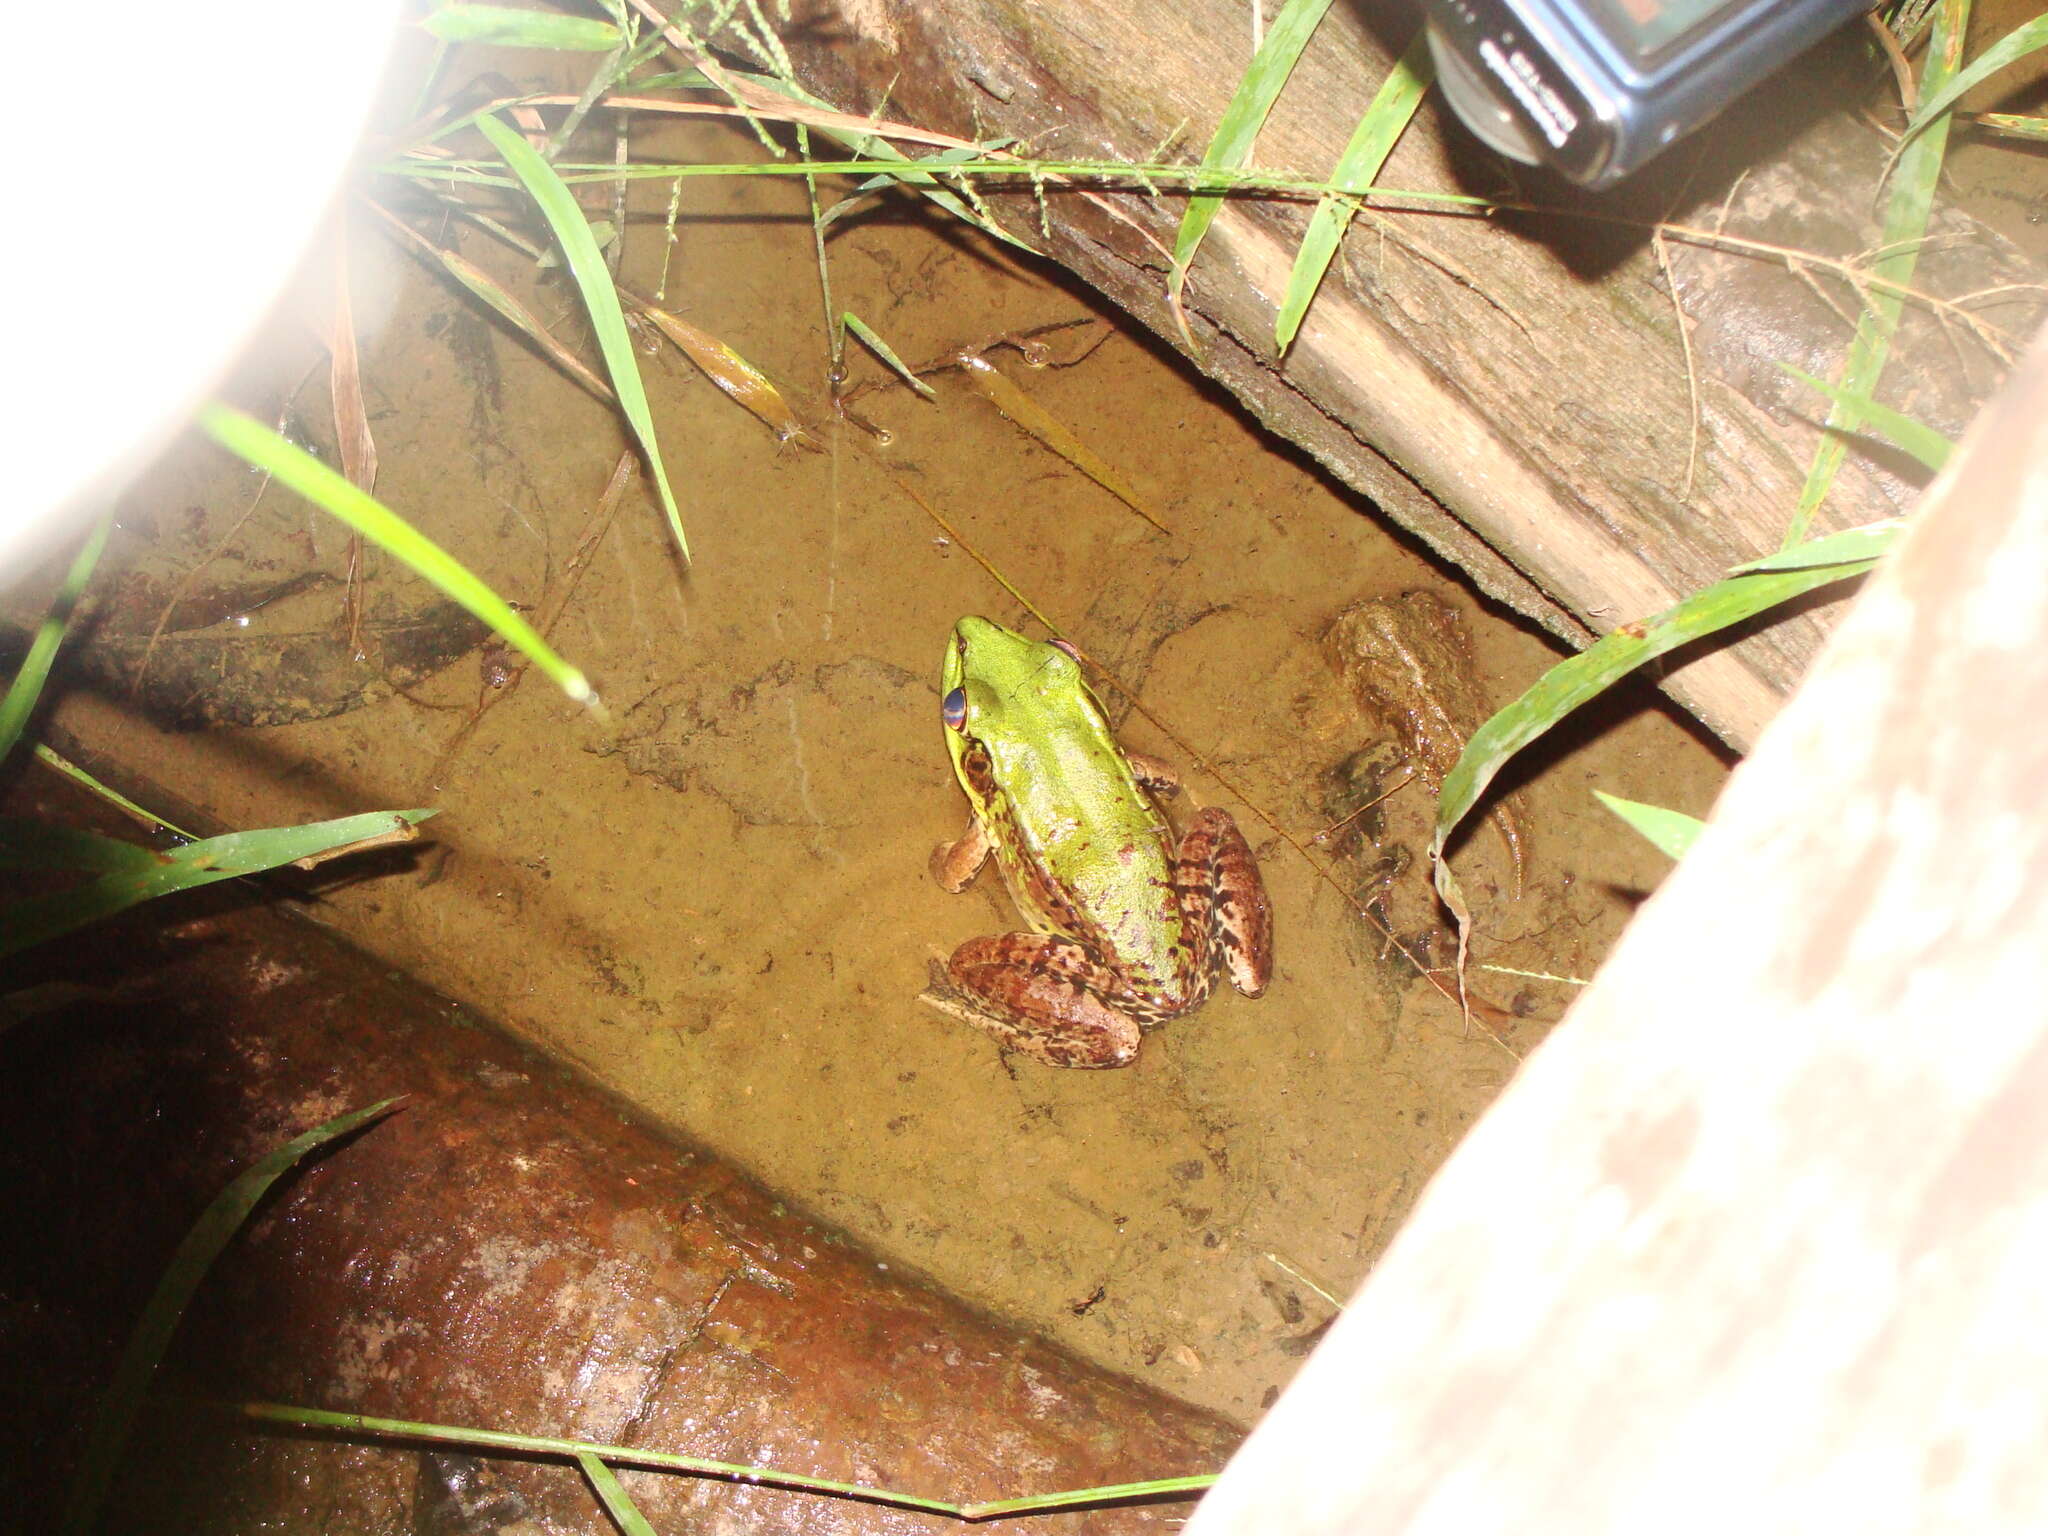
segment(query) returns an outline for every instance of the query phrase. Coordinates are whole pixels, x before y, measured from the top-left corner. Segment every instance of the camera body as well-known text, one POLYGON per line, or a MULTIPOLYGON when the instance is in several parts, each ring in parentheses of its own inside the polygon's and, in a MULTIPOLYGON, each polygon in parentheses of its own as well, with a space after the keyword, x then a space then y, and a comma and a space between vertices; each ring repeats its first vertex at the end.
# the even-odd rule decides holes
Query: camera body
POLYGON ((1490 147, 1514 160, 1547 165, 1587 188, 1607 187, 1706 122, 1743 93, 1872 4, 1872 0, 1427 0, 1427 28, 1439 82, 1458 116, 1490 147))

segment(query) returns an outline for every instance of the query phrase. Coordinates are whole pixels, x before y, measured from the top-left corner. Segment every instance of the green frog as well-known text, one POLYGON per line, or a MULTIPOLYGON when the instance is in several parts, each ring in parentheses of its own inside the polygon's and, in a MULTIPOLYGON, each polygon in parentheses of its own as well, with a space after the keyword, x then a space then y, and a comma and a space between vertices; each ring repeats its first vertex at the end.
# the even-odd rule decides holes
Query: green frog
POLYGON ((1153 797, 1178 791, 1178 776, 1164 764, 1120 748, 1070 646, 1030 639, 983 618, 968 615, 955 626, 942 671, 942 715, 948 747, 972 813, 966 834, 932 854, 932 874, 948 892, 966 889, 991 852, 1024 921, 1032 931, 969 940, 954 950, 932 1002, 1051 1066, 1099 1068, 1127 1065, 1135 1058, 1144 1031, 1201 1005, 1221 971, 1246 996, 1259 996, 1271 976, 1271 908, 1251 849, 1228 810, 1203 810, 1177 844, 1153 797))

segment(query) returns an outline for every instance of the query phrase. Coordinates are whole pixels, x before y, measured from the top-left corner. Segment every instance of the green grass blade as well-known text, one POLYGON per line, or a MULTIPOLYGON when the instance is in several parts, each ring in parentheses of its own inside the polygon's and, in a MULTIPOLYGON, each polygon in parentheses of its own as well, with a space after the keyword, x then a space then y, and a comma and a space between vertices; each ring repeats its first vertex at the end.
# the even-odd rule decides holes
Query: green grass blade
POLYGON ((896 352, 851 311, 842 313, 842 324, 884 363, 918 393, 928 398, 935 398, 935 391, 905 365, 896 352))
POLYGON ((1910 140, 1950 110, 1960 98, 1992 75, 2048 44, 2048 16, 2042 16, 2020 24, 1988 48, 1966 68, 1957 72, 1930 92, 1930 82, 1923 77, 1921 102, 1903 131, 1902 140, 1910 140))
POLYGON ((474 574, 413 527, 346 478, 245 413, 216 403, 202 409, 198 424, 223 447, 272 474, 283 485, 321 507, 408 566, 501 635, 575 701, 595 704, 594 692, 583 674, 563 661, 531 626, 474 574))
POLYGON ((0 761, 12 752, 36 706, 79 599, 102 552, 112 521, 111 512, 101 518, 77 553, 36 632, 26 657, 0 702, 0 761))
MULTIPOLYGON (((1885 253, 1872 263, 1871 272, 1889 284, 1909 284, 1926 231, 1952 120, 1943 115, 1899 152, 1879 246, 1885 253)), ((1849 399, 1871 399, 1888 354, 1903 302, 1896 290, 1871 286, 1846 356, 1838 386, 1849 399)), ((1788 546, 1804 541, 1814 513, 1831 486, 1847 453, 1844 434, 1856 431, 1863 421, 1856 407, 1837 399, 1829 411, 1824 432, 1782 543, 1788 546)), ((1967 19, 1968 0, 1942 0, 1934 15, 1919 87, 1924 98, 1937 96, 1956 71, 1967 19)))
POLYGON ((857 1499, 936 1514, 958 1516, 959 1504, 866 1486, 778 1471, 774 1468, 730 1463, 658 1450, 426 1422, 409 1421, 267 1403, 237 1404, 236 1412, 257 1421, 340 1431, 346 1433, 457 1445, 480 1450, 578 1459, 587 1454, 614 1465, 671 1471, 857 1499))
POLYGON ((1393 67, 1353 134, 1330 177, 1335 192, 1321 197, 1302 240, 1276 317, 1275 342, 1283 353, 1291 343, 1356 209, 1349 195, 1368 191, 1434 78, 1434 63, 1425 32, 1419 31, 1393 67))
POLYGON ((275 1150, 233 1180, 208 1206, 180 1244, 135 1327, 95 1419, 71 1490, 63 1529, 75 1536, 87 1536, 106 1496, 143 1397, 184 1310, 209 1268, 265 1193, 280 1176, 309 1153, 388 1113, 400 1101, 389 1099, 329 1120, 275 1150))
POLYGON ((1675 861, 1683 858, 1705 825, 1698 819, 1670 809, 1616 797, 1596 789, 1594 793, 1601 803, 1640 834, 1661 852, 1675 861))
MULTIPOLYGON (((821 134, 876 165, 858 165, 854 169, 880 168, 882 174, 918 191, 951 215, 1018 249, 1033 250, 1027 243, 984 216, 922 167, 954 163, 960 152, 948 149, 923 158, 912 157, 873 135, 813 123, 809 131, 821 134)), ((734 69, 729 74, 802 105, 825 111, 837 110, 828 102, 779 77, 734 69)), ((842 213, 843 205, 830 211, 824 222, 831 223, 842 213)), ((994 149, 1013 140, 994 140, 984 148, 994 149)))
POLYGON ((1879 559, 1886 554, 1907 525, 1907 519, 1901 517, 1877 521, 1782 549, 1762 558, 1732 567, 1731 574, 1803 569, 1879 559))
POLYGON ((1205 1491, 1217 1481, 1214 1473, 1078 1489, 979 1504, 964 1505, 872 1486, 847 1483, 779 1471, 771 1467, 728 1463, 664 1451, 427 1422, 399 1420, 269 1403, 242 1403, 234 1411, 260 1422, 513 1453, 575 1459, 596 1486, 590 1464, 623 1466, 721 1478, 867 1502, 974 1521, 1006 1514, 1059 1509, 1143 1497, 1161 1497, 1205 1491))
POLYGON ((425 31, 446 43, 475 43, 565 51, 608 52, 620 46, 625 39, 619 29, 608 22, 550 12, 444 0, 419 22, 425 31))
POLYGON ((685 562, 690 558, 686 535, 661 459, 650 410, 618 296, 589 222, 556 171, 516 132, 490 113, 477 118, 476 125, 525 187, 548 223, 580 292, 619 404, 648 464, 673 535, 685 562))
MULTIPOLYGON (((1204 170, 1235 170, 1243 166, 1263 125, 1306 44, 1327 11, 1332 0, 1289 0, 1274 19, 1221 117, 1203 159, 1204 170)), ((1192 194, 1176 235, 1169 281, 1169 298, 1186 334, 1181 298, 1188 267, 1222 204, 1222 193, 1192 194)))
POLYGON ((1549 669, 1519 698, 1492 716, 1475 732, 1443 784, 1431 854, 1442 870, 1441 853, 1452 834, 1506 762, 1572 712, 1646 661, 1745 620, 1807 592, 1866 573, 1875 562, 1865 559, 1825 566, 1732 577, 1706 588, 1652 619, 1615 630, 1584 651, 1549 669))
POLYGON ((1972 118, 1973 126, 1992 132, 2039 142, 2048 140, 2048 117, 1998 113, 1983 113, 1972 118))
POLYGON ((637 1508, 613 1471, 601 1460, 588 1452, 581 1452, 577 1458, 578 1464, 610 1516, 627 1536, 656 1536, 654 1528, 637 1508))
POLYGON ((1841 406, 1855 413, 1865 425, 1873 429, 1929 470, 1937 472, 1943 468, 1954 449, 1954 444, 1935 429, 1882 405, 1865 395, 1853 395, 1845 389, 1814 377, 1784 363, 1778 363, 1781 370, 1824 394, 1841 406))
MULTIPOLYGON (((410 827, 436 813, 430 809, 376 812, 299 826, 225 834, 161 853, 144 850, 146 861, 133 861, 105 850, 90 856, 102 874, 71 889, 20 901, 0 910, 0 959, 153 898, 323 855, 356 843, 389 838, 400 826, 410 827)), ((51 829, 11 819, 0 819, 0 864, 18 863, 28 855, 4 850, 52 846, 38 840, 51 829)), ((85 858, 80 844, 73 852, 85 858)))
POLYGON ((154 870, 160 860, 151 848, 80 829, 69 828, 31 818, 0 817, 0 869, 86 871, 100 874, 133 876, 154 870))
POLYGON ((54 770, 71 778, 83 787, 139 822, 163 829, 189 841, 198 841, 197 835, 186 831, 122 795, 44 744, 38 743, 34 750, 37 759, 54 770))
POLYGON ((1144 1497, 1163 1497, 1204 1492, 1215 1484, 1218 1475, 1207 1474, 1096 1487, 964 1506, 960 1511, 962 1519, 977 1521, 1014 1514, 1035 1513, 1144 1497))

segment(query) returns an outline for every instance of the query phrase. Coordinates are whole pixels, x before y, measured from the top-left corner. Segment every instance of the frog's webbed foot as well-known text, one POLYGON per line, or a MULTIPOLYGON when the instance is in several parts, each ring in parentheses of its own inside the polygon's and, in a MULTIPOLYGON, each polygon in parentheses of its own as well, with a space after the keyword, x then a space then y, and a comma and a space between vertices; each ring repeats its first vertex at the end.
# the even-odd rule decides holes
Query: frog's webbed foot
POLYGON ((1136 1020, 1106 1000, 1120 985, 1115 974, 1090 956, 1083 946, 1065 938, 1027 933, 967 940, 954 951, 945 973, 946 987, 926 991, 923 1000, 1051 1066, 1102 1069, 1127 1065, 1137 1056, 1142 1033, 1136 1020))

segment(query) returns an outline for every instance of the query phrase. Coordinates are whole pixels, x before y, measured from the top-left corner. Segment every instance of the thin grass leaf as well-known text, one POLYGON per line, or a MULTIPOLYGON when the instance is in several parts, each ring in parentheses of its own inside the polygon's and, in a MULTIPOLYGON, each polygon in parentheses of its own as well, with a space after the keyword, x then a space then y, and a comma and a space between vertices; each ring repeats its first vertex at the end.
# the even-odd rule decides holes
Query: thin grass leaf
POLYGON ((19 901, 0 910, 0 959, 154 898, 319 857, 338 849, 387 842, 437 813, 431 809, 376 812, 303 825, 226 834, 163 852, 140 849, 141 859, 120 851, 134 846, 88 833, 65 833, 61 844, 50 841, 53 829, 32 821, 0 817, 0 866, 20 865, 39 852, 51 855, 51 865, 101 870, 97 877, 64 891, 19 901), (79 838, 112 846, 90 850, 79 838))
POLYGON ((918 393, 929 399, 936 399, 935 391, 904 364, 896 352, 869 327, 851 312, 842 312, 841 318, 843 326, 865 345, 888 367, 897 374, 918 393))
POLYGON ((153 832, 160 829, 190 841, 196 841, 197 837, 127 798, 42 743, 38 743, 34 750, 37 759, 54 770, 69 777, 153 832))
POLYGON ((268 1403, 241 1403, 234 1410, 256 1421, 338 1431, 348 1434, 463 1446, 482 1451, 503 1451, 519 1455, 580 1458, 588 1453, 611 1465, 678 1472, 862 1500, 941 1515, 958 1515, 960 1505, 915 1495, 779 1471, 774 1468, 731 1463, 649 1449, 437 1423, 401 1420, 268 1403))
POLYGON ((618 401, 649 465, 669 525, 685 562, 690 558, 686 535, 663 465, 644 388, 616 289, 587 219, 559 175, 519 134, 489 113, 478 118, 476 124, 535 201, 560 246, 581 295, 618 401))
POLYGON ((1665 808, 1617 797, 1596 789, 1594 793, 1600 802, 1673 861, 1683 859, 1705 824, 1699 819, 1665 808))
POLYGON ((139 1407, 185 1308, 214 1261, 275 1181, 306 1155, 390 1112, 400 1101, 394 1097, 329 1120, 280 1147, 235 1178, 204 1211, 178 1247, 132 1333, 108 1390, 99 1407, 70 1493, 63 1529, 75 1536, 87 1536, 110 1487, 139 1407))
POLYGON ((1954 444, 1935 429, 1882 405, 1865 395, 1853 395, 1844 388, 1816 378, 1784 363, 1778 363, 1781 370, 1821 392, 1859 417, 1864 424, 1876 431, 1929 470, 1939 473, 1954 450, 1954 444))
POLYGON ((1443 784, 1431 854, 1437 867, 1440 892, 1449 876, 1442 853, 1450 837, 1505 763, 1568 715, 1645 662, 1819 588, 1865 574, 1876 562, 1865 559, 1814 568, 1738 576, 1716 583, 1652 619, 1616 629, 1584 651, 1549 669, 1524 694, 1489 718, 1475 732, 1443 784))
POLYGON ((596 695, 582 673, 562 660, 524 619, 474 574, 392 511, 312 456, 243 412, 215 403, 201 410, 198 425, 225 448, 271 474, 280 482, 358 531, 455 600, 515 647, 574 700, 596 706, 596 695))
POLYGON ((1011 380, 978 354, 961 354, 959 361, 970 384, 1016 425, 1116 496, 1141 518, 1161 532, 1171 532, 1142 501, 1119 473, 1011 380))
POLYGON ((720 1462, 670 1452, 437 1423, 400 1420, 269 1403, 234 1404, 234 1411, 255 1421, 533 1456, 568 1457, 584 1467, 586 1458, 601 1464, 715 1477, 873 1503, 977 1522, 1000 1515, 1202 1492, 1215 1484, 1214 1473, 1054 1492, 1015 1499, 964 1505, 867 1485, 853 1484, 783 1472, 771 1467, 720 1462))
MULTIPOLYGON (((1952 120, 1944 114, 1898 154, 1880 242, 1881 255, 1870 268, 1884 282, 1902 288, 1910 282, 1927 226, 1952 120)), ((1895 288, 1872 286, 1846 354, 1838 386, 1849 399, 1870 399, 1887 358, 1904 300, 1895 288)), ((1783 541, 1786 547, 1804 541, 1813 516, 1846 458, 1845 433, 1855 432, 1863 420, 1856 408, 1837 400, 1831 407, 1823 434, 1783 541)), ((1969 10, 1967 0, 1941 0, 1935 11, 1919 84, 1923 99, 1939 93, 1957 70, 1969 10)))
POLYGON ((581 1452, 577 1458, 578 1464, 609 1515, 627 1536, 656 1536, 655 1529, 639 1511, 613 1471, 602 1460, 587 1452, 581 1452))
MULTIPOLYGON (((1219 121, 1202 161, 1204 171, 1237 170, 1247 161, 1258 134, 1308 40, 1327 11, 1332 0, 1289 0, 1273 21, 1219 121)), ((1210 192, 1191 195, 1176 235, 1169 278, 1169 299, 1184 336, 1191 343, 1181 302, 1188 267, 1222 204, 1222 194, 1210 192)))
MULTIPOLYGON (((875 135, 815 121, 810 127, 846 147, 862 159, 884 166, 875 180, 885 178, 913 188, 954 217, 1019 250, 1034 250, 1029 244, 986 217, 929 173, 924 166, 954 164, 958 149, 944 149, 922 159, 905 154, 875 135)), ((729 75, 823 112, 834 110, 829 103, 787 80, 734 69, 729 75)), ((846 199, 827 211, 821 222, 828 226, 858 202, 859 196, 846 199)), ((991 149, 1015 140, 1005 139, 992 142, 991 149)), ((867 165, 856 165, 854 169, 867 169, 867 165)))
POLYGON ((1874 561, 1886 555, 1909 521, 1902 517, 1882 520, 1841 531, 1780 550, 1759 559, 1730 567, 1731 576, 1760 572, 1805 569, 1856 561, 1874 561))
POLYGON ((79 549, 34 636, 29 650, 0 703, 0 761, 12 752, 36 706, 80 598, 105 545, 112 520, 111 511, 100 519, 79 549))
POLYGON ((625 38, 619 28, 611 23, 549 11, 519 9, 451 0, 444 0, 419 23, 426 32, 447 43, 473 43, 565 51, 606 52, 620 47, 625 38))
POLYGON ((1923 76, 1921 102, 1903 130, 1902 142, 1909 141, 1950 110, 1960 98, 1992 75, 2048 44, 2048 16, 2042 16, 2020 24, 1988 48, 1966 68, 1960 70, 1931 92, 1923 76))
POLYGON ((1103 1486, 962 1506, 960 1510, 961 1519, 977 1522, 1005 1515, 1043 1512, 1148 1497, 1164 1497, 1205 1492, 1215 1484, 1218 1475, 1207 1474, 1103 1486))
POLYGON ((1347 195, 1368 192, 1434 78, 1434 62, 1426 32, 1418 31, 1383 83, 1332 171, 1330 179, 1335 191, 1321 197, 1299 247, 1276 318, 1275 340, 1283 354, 1291 343, 1354 214, 1356 206, 1347 195))
POLYGON ((2035 141, 2048 141, 2048 117, 1999 113, 1984 113, 1973 116, 1970 120, 1973 126, 2009 136, 2035 141))

